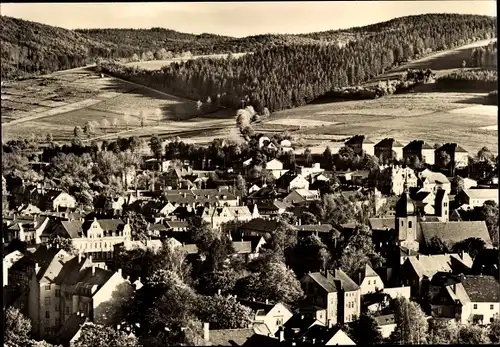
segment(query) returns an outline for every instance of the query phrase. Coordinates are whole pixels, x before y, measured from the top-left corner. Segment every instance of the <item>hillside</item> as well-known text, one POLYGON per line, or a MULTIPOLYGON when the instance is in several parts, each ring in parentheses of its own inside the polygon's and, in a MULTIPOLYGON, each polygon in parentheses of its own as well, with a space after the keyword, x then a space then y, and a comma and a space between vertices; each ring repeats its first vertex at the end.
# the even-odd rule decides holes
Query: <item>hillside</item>
POLYGON ((117 45, 94 39, 73 31, 37 23, 4 16, 0 16, 1 71, 2 79, 36 73, 46 73, 58 70, 82 66, 92 61, 92 57, 99 56, 109 56, 112 51, 117 49, 117 45))
MULTIPOLYGON (((486 32, 497 32, 495 19, 484 16, 430 14, 397 18, 386 22, 356 28, 295 35, 279 35, 269 34, 238 38, 208 34, 195 35, 162 28, 142 29, 90 29, 73 31, 4 16, 0 16, 2 54, 1 78, 6 79, 33 74, 44 73, 81 66, 94 62, 96 58, 124 59, 130 61, 168 59, 189 51, 194 55, 208 55, 212 54, 253 52, 275 47, 308 45, 341 47, 347 43, 365 39, 376 39, 380 35, 398 36, 418 31, 420 27, 431 27, 433 32, 428 33, 428 38, 443 37, 437 46, 446 47, 443 40, 451 40, 440 34, 440 23, 457 23, 457 30, 477 32, 479 36, 486 32)), ((413 45, 423 45, 417 41, 412 41, 413 45)), ((429 42, 424 42, 424 46, 434 46, 429 42)))
POLYGON ((365 32, 345 46, 310 44, 292 44, 275 46, 262 49, 238 59, 199 59, 165 66, 159 71, 149 71, 110 64, 104 67, 108 73, 126 79, 179 96, 194 100, 216 100, 223 105, 233 108, 241 108, 242 100, 260 112, 266 107, 274 111, 305 105, 334 88, 360 84, 396 66, 431 53, 457 47, 496 35, 496 18, 484 16, 456 15, 436 15, 432 14, 400 18, 368 27, 352 29, 352 32, 365 32))

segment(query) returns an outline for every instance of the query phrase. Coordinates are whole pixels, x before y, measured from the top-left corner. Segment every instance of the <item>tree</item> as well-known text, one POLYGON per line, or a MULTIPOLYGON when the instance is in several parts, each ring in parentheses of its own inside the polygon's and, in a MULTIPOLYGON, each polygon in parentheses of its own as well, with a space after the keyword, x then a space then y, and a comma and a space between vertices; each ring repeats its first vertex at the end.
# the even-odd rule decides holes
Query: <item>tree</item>
POLYGON ((147 117, 145 110, 141 110, 139 113, 139 117, 141 126, 142 129, 144 126, 144 122, 146 121, 147 117))
POLYGON ((162 157, 163 152, 161 140, 156 136, 152 136, 149 143, 149 146, 153 155, 156 158, 154 159, 160 160, 162 157))
POLYGON ((198 278, 197 283, 198 292, 204 295, 213 295, 217 294, 220 290, 221 295, 225 295, 232 292, 235 286, 239 276, 233 269, 225 269, 217 271, 204 271, 202 275, 198 278))
POLYGON ((81 138, 83 136, 84 132, 80 126, 76 126, 74 129, 74 136, 77 138, 81 138))
POLYGON ((373 316, 369 313, 362 313, 359 318, 359 319, 353 322, 351 331, 353 338, 357 344, 366 345, 373 345, 382 344, 383 340, 379 327, 373 316))
POLYGON ((464 325, 460 327, 458 334, 459 337, 458 342, 460 344, 467 344, 474 345, 483 344, 487 344, 491 343, 490 339, 489 339, 487 330, 481 326, 473 325, 464 325))
POLYGON ((468 238, 453 245, 453 251, 456 252, 466 252, 474 259, 485 247, 485 243, 482 239, 478 238, 468 238))
POLYGON ((246 109, 239 109, 236 114, 236 121, 237 127, 241 130, 242 130, 246 128, 250 125, 251 116, 248 110, 246 109))
POLYGON ((327 264, 330 260, 330 254, 327 247, 318 236, 312 235, 305 238, 299 239, 288 262, 290 263, 294 270, 299 276, 309 271, 317 271, 322 269, 326 269, 327 264))
POLYGON ((429 332, 428 334, 429 338, 428 342, 431 344, 455 344, 457 341, 458 331, 458 327, 455 321, 434 318, 434 319, 429 320, 429 332))
POLYGON ((480 219, 485 221, 491 238, 494 245, 498 246, 499 242, 499 207, 497 203, 493 201, 486 201, 480 209, 480 219))
POLYGON ((52 143, 53 141, 53 137, 52 133, 48 133, 46 137, 46 141, 49 143, 52 143))
POLYGON ((136 237, 140 236, 138 235, 146 236, 148 231, 148 224, 149 224, 146 220, 143 214, 133 211, 127 211, 126 213, 125 211, 124 219, 128 222, 130 226, 132 231, 132 235, 136 237))
POLYGON ((451 251, 452 247, 446 242, 437 236, 433 236, 427 243, 425 249, 431 254, 443 254, 448 253, 451 251))
POLYGON ((208 322, 213 329, 231 329, 246 328, 252 320, 251 316, 252 312, 251 309, 241 304, 232 296, 227 297, 219 295, 211 296, 200 297, 197 311, 197 315, 200 320, 204 322, 208 322))
POLYGON ((242 197, 244 197, 247 195, 246 182, 246 181, 241 174, 238 174, 237 178, 236 176, 236 189, 240 192, 242 197))
POLYGON ((461 176, 457 175, 452 179, 451 185, 452 183, 452 190, 453 190, 455 194, 457 194, 464 190, 464 180, 461 176))
POLYGON ((155 109, 155 117, 157 121, 157 125, 159 125, 161 120, 162 120, 163 114, 160 108, 156 108, 158 109, 155 109))
POLYGON ((48 244, 51 247, 62 249, 69 253, 70 254, 78 254, 78 250, 74 247, 70 238, 65 238, 58 236, 52 236, 52 234, 49 238, 48 244))
POLYGON ((390 338, 392 342, 406 344, 425 344, 427 340, 428 324, 426 317, 419 305, 414 302, 410 301, 403 297, 397 297, 394 301, 395 319, 396 327, 390 338))
POLYGON ((262 114, 263 117, 267 119, 268 118, 272 115, 271 114, 268 108, 266 107, 264 107, 262 114))
POLYGON ((30 340, 29 336, 31 329, 31 321, 26 317, 25 317, 17 308, 9 307, 4 313, 4 342, 5 346, 14 347, 19 347, 26 346, 30 340))
POLYGON ((294 247, 297 241, 297 233, 296 229, 283 220, 280 220, 275 231, 271 234, 271 239, 268 243, 270 248, 275 252, 280 255, 284 255, 285 251, 294 247))
POLYGON ((304 152, 304 159, 305 157, 306 164, 308 167, 312 165, 312 153, 310 149, 311 148, 306 148, 304 152))
POLYGON ((82 326, 80 335, 76 341, 70 347, 101 347, 116 346, 131 347, 140 346, 136 337, 130 336, 126 333, 121 331, 118 331, 110 327, 98 325, 91 323, 87 323, 82 326))
POLYGON ((493 319, 493 323, 492 321, 489 328, 489 334, 490 340, 494 343, 498 344, 500 341, 500 318, 497 317, 493 319))
POLYGON ((94 122, 90 121, 88 121, 85 125, 85 126, 83 130, 85 135, 87 135, 89 137, 95 134, 95 126, 94 122))
POLYGON ((264 265, 264 267, 260 273, 250 275, 250 276, 241 280, 243 284, 244 292, 239 294, 249 297, 253 297, 264 302, 267 299, 273 302, 281 302, 289 304, 297 301, 303 294, 302 288, 293 271, 286 266, 283 262, 272 260, 264 265))
POLYGON ((437 161, 438 167, 444 169, 448 168, 448 166, 451 162, 451 158, 449 154, 445 151, 440 151, 439 153, 438 151, 437 161))

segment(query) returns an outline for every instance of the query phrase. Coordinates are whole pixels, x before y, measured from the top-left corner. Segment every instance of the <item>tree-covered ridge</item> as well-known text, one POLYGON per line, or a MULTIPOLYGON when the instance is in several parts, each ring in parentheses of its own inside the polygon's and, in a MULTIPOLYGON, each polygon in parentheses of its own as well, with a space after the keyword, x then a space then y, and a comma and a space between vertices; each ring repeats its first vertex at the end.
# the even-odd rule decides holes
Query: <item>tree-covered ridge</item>
POLYGON ((312 44, 280 46, 262 49, 238 59, 201 59, 172 64, 164 67, 159 71, 146 71, 114 65, 105 66, 107 72, 166 92, 196 100, 219 99, 222 105, 235 108, 241 107, 242 100, 254 107, 259 113, 266 107, 275 111, 304 105, 336 87, 344 87, 358 84, 396 65, 434 51, 457 47, 473 41, 492 37, 496 31, 496 22, 490 17, 450 15, 431 15, 429 20, 424 16, 419 16, 423 20, 417 23, 414 16, 407 23, 401 18, 394 30, 386 30, 369 34, 366 38, 350 42, 345 46, 312 44))
POLYGON ((35 73, 45 73, 82 66, 93 61, 92 58, 97 56, 110 57, 119 55, 121 49, 114 44, 103 42, 69 30, 14 18, 4 16, 0 16, 0 43, 2 47, 1 52, 1 79, 35 73))

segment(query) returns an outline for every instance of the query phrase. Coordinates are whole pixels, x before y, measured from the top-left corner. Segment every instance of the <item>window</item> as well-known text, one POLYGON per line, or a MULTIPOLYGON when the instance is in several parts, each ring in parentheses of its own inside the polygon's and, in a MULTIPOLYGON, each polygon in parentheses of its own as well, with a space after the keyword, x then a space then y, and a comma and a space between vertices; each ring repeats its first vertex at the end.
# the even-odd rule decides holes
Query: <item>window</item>
POLYGON ((49 319, 50 317, 50 313, 51 312, 47 311, 45 313, 45 318, 49 319))
POLYGON ((44 329, 44 333, 46 334, 50 334, 50 328, 46 327, 44 329))
POLYGON ((51 303, 50 297, 45 297, 45 305, 50 305, 51 303))
POLYGON ((276 321, 276 325, 279 326, 283 325, 283 318, 277 318, 276 321))
POLYGON ((490 304, 490 310, 493 310, 494 309, 494 305, 492 304, 490 304))
POLYGON ((489 321, 490 321, 491 324, 494 320, 494 319, 492 316, 489 321))
POLYGON ((50 290, 51 289, 51 285, 49 284, 50 285, 45 285, 44 289, 45 287, 45 290, 50 290))
POLYGON ((55 311, 58 312, 60 311, 60 303, 56 302, 55 307, 55 311))
POLYGON ((408 226, 410 228, 412 228, 412 221, 409 221, 408 226))
POLYGON ((368 279, 368 285, 372 284, 371 283, 370 279, 369 281, 368 279))
POLYGON ((55 292, 55 297, 60 297, 61 295, 61 290, 60 289, 56 289, 55 292))
POLYGON ((473 309, 477 309, 478 308, 477 304, 474 304, 473 307, 473 309))
POLYGON ((404 226, 404 221, 402 219, 401 223, 401 226, 404 226))
POLYGON ((376 279, 374 279, 373 282, 373 284, 376 284, 376 279))

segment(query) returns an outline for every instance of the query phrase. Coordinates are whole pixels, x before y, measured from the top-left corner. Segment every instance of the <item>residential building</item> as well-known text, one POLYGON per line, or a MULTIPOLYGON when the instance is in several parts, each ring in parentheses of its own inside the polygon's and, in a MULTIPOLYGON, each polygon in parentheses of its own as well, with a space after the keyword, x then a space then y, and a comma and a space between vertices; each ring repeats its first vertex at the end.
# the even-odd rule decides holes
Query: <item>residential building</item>
POLYGON ((299 312, 294 314, 284 325, 285 333, 285 340, 294 340, 301 339, 304 334, 314 325, 319 325, 324 326, 324 324, 316 318, 299 312))
POLYGON ((346 323, 354 321, 360 314, 360 287, 340 269, 322 272, 317 272, 306 274, 301 280, 302 285, 308 302, 313 305, 326 309, 326 325, 330 327, 338 323, 346 323))
POLYGON ((372 141, 368 139, 363 135, 355 135, 345 142, 345 146, 348 147, 352 148, 356 154, 360 154, 363 152, 373 156, 375 154, 374 149, 375 143, 372 141))
POLYGON ((295 189, 290 192, 283 200, 284 202, 292 204, 297 204, 308 203, 313 201, 320 200, 320 191, 316 190, 295 189))
POLYGON ((49 218, 46 216, 37 215, 31 216, 16 216, 14 215, 12 220, 6 220, 6 224, 7 228, 5 229, 3 234, 4 242, 10 242, 15 239, 25 242, 29 244, 41 244, 41 236, 43 232, 47 226, 49 222, 49 218))
POLYGON ((499 318, 500 306, 500 283, 492 276, 463 276, 459 282, 446 286, 433 300, 431 306, 433 317, 454 318, 461 324, 474 324, 489 325, 495 318, 499 318))
POLYGON ((277 179, 283 175, 283 174, 289 170, 283 170, 283 163, 277 159, 273 159, 265 164, 265 169, 268 171, 277 179))
POLYGON ((455 196, 455 200, 459 206, 466 210, 472 209, 478 207, 482 207, 486 201, 495 201, 498 205, 499 199, 499 189, 469 189, 467 190, 463 190, 455 196))
POLYGON ((9 270, 12 266, 15 263, 25 255, 19 251, 15 251, 8 254, 4 255, 3 260, 3 287, 5 287, 9 284, 9 280, 8 276, 9 270))
POLYGON ((131 240, 131 228, 129 224, 119 219, 100 219, 94 218, 93 220, 81 221, 82 220, 60 221, 55 221, 51 226, 47 227, 41 238, 47 240, 51 235, 55 235, 70 239, 76 250, 80 253, 93 256, 95 261, 100 261, 112 258, 112 254, 114 250, 114 245, 131 240))
POLYGON ((466 253, 462 253, 458 254, 443 254, 426 256, 422 255, 412 256, 408 257, 402 266, 400 273, 401 273, 400 280, 403 285, 411 287, 411 293, 413 297, 422 297, 429 291, 430 285, 434 275, 439 272, 460 273, 469 273, 472 267, 472 258, 466 253))
POLYGON ((418 183, 417 177, 412 169, 408 167, 404 168, 399 166, 393 166, 385 169, 384 171, 386 178, 381 182, 384 191, 390 194, 397 195, 401 195, 404 190, 405 181, 408 188, 417 187, 418 183))
POLYGON ((256 301, 248 300, 237 300, 242 304, 246 306, 251 308, 255 314, 253 318, 253 323, 261 323, 265 324, 269 331, 274 336, 280 327, 283 327, 286 322, 293 316, 293 314, 288 307, 281 303, 272 304, 267 301, 265 303, 256 301))
POLYGON ((419 182, 419 186, 423 188, 424 190, 434 192, 434 193, 439 189, 444 189, 449 195, 451 192, 451 184, 447 177, 443 174, 439 172, 435 172, 428 170, 430 169, 426 169, 418 173, 419 182))
POLYGON ((365 295, 365 294, 377 292, 384 289, 384 284, 382 280, 378 274, 366 263, 364 270, 359 272, 358 282, 360 290, 360 295, 365 295))
POLYGON ((250 208, 254 209, 256 205, 261 216, 268 217, 276 217, 280 215, 286 211, 286 210, 290 205, 284 202, 277 199, 273 200, 275 201, 267 202, 258 202, 250 208))
POLYGON ((468 166, 469 156, 468 152, 464 148, 459 145, 455 143, 446 143, 440 147, 435 150, 435 164, 439 163, 440 152, 444 152, 448 154, 450 158, 451 163, 454 163, 454 167, 458 169, 462 168, 466 168, 468 166))
POLYGON ((58 211, 61 209, 68 209, 66 208, 74 209, 76 206, 76 199, 68 193, 57 190, 49 190, 43 192, 40 198, 40 208, 44 210, 53 211, 58 211))
POLYGON ((356 345, 354 341, 341 329, 337 327, 329 327, 318 325, 314 325, 309 329, 308 329, 301 339, 300 343, 309 343, 313 345, 325 346, 344 345, 356 345))
POLYGON ((422 162, 429 165, 434 165, 434 148, 427 143, 421 140, 413 140, 404 147, 403 148, 403 160, 412 160, 412 158, 416 157, 422 162))
POLYGON ((276 182, 276 187, 289 191, 296 189, 304 189, 309 190, 309 182, 306 178, 299 174, 295 171, 288 171, 279 178, 276 182))
POLYGON ((322 174, 325 170, 320 167, 320 163, 314 163, 311 167, 299 166, 296 168, 298 174, 301 175, 305 178, 309 178, 313 175, 322 174))
POLYGON ((374 155, 378 158, 382 158, 382 161, 401 160, 403 157, 403 145, 395 139, 391 138, 386 138, 375 144, 374 149, 374 155))

